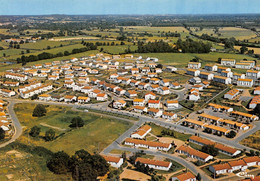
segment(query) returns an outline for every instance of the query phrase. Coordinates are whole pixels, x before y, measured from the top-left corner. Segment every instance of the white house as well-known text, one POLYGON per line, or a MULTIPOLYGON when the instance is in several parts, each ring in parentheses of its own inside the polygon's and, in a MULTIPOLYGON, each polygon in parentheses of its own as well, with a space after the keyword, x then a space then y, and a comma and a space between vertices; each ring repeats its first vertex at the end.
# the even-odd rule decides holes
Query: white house
POLYGON ((138 161, 139 162, 145 165, 146 166, 147 164, 149 168, 154 168, 152 169, 167 171, 171 168, 172 164, 172 162, 161 161, 157 160, 153 160, 145 158, 138 157, 135 161, 135 165, 138 161))
POLYGON ((151 99, 155 99, 156 98, 156 94, 152 93, 154 92, 150 92, 146 94, 145 95, 145 100, 147 101, 151 99))
POLYGON ((165 106, 166 104, 167 110, 173 110, 179 107, 179 103, 178 100, 167 100, 165 106))
POLYGON ((215 65, 206 64, 204 68, 205 70, 210 71, 217 71, 218 67, 219 66, 215 65))
POLYGON ((186 72, 188 75, 191 75, 196 77, 200 75, 200 71, 195 69, 187 69, 186 72))
POLYGON ((225 84, 231 84, 231 78, 220 76, 214 76, 213 81, 216 82, 222 83, 225 84))
POLYGON ((199 77, 207 80, 212 80, 214 78, 214 74, 206 72, 200 72, 200 73, 199 77))
POLYGON ((225 94, 224 93, 224 98, 231 100, 235 98, 239 93, 239 90, 237 89, 233 89, 229 91, 225 94))
POLYGON ((118 168, 122 166, 120 165, 122 165, 124 161, 123 158, 116 157, 112 156, 103 156, 104 159, 113 167, 118 168))
POLYGON ((133 102, 133 106, 145 106, 145 99, 134 99, 133 102))
POLYGON ((160 100, 149 100, 148 103, 148 107, 151 108, 160 108, 160 100))
POLYGON ((171 94, 170 93, 170 91, 168 87, 161 87, 157 90, 158 94, 165 95, 171 94))
POLYGON ((260 86, 256 88, 255 87, 254 94, 256 95, 260 95, 260 86))
POLYGON ((183 173, 175 177, 172 177, 172 181, 196 181, 197 180, 195 175, 194 175, 190 172, 189 171, 184 173, 183 173))
POLYGON ((236 60, 234 59, 221 59, 221 65, 228 66, 235 66, 236 62, 236 60))
POLYGON ((131 138, 142 139, 146 138, 145 137, 152 129, 149 125, 145 125, 141 127, 136 131, 130 135, 131 138))
POLYGON ((237 82, 237 86, 246 87, 252 87, 253 85, 253 79, 238 79, 237 82))
POLYGON ((188 64, 188 68, 191 69, 200 69, 201 67, 201 63, 199 62, 189 62, 188 64))
POLYGON ((113 108, 120 109, 124 108, 126 105, 126 101, 122 100, 117 100, 119 101, 114 101, 113 104, 113 108))

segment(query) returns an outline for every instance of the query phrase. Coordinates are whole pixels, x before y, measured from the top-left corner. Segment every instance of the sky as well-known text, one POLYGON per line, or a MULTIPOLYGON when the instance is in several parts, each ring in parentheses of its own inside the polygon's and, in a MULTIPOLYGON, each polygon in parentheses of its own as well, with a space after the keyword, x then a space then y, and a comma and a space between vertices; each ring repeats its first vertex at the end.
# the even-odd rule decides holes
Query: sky
POLYGON ((40 15, 57 14, 80 15, 93 15, 116 14, 134 14, 138 15, 145 14, 163 14, 161 15, 168 14, 235 14, 260 13, 260 0, 0 0, 0 15, 40 15))

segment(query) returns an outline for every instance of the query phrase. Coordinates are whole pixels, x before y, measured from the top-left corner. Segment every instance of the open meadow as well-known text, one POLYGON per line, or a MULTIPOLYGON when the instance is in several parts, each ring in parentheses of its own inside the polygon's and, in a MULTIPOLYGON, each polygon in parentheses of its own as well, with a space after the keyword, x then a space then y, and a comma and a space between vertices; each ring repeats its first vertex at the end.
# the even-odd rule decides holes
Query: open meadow
POLYGON ((130 128, 132 124, 128 122, 110 118, 100 115, 89 113, 73 111, 69 107, 65 107, 55 106, 51 105, 46 107, 47 111, 46 116, 38 118, 32 117, 32 113, 35 106, 35 104, 16 104, 15 109, 17 116, 19 120, 24 127, 24 134, 20 137, 18 141, 22 143, 27 143, 29 140, 33 145, 42 146, 54 152, 62 150, 72 155, 76 150, 84 149, 92 153, 101 151, 110 144, 120 135, 130 128), (79 116, 85 121, 85 126, 77 129, 73 129, 69 127, 72 118, 76 117, 79 116), (50 129, 53 127, 56 133, 57 137, 55 140, 47 142, 43 139, 46 130, 50 129), (39 126, 41 130, 40 138, 36 138, 28 137, 29 130, 34 126, 39 126), (85 138, 83 139, 77 139, 79 138, 85 138))

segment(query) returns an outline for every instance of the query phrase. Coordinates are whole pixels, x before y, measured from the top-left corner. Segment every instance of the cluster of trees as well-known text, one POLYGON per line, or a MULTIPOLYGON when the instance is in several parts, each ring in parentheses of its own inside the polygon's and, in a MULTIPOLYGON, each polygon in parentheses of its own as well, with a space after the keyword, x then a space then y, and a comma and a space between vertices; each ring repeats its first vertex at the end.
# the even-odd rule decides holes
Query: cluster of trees
POLYGON ((64 51, 64 53, 60 52, 56 54, 55 54, 44 52, 37 55, 24 56, 24 55, 20 58, 18 58, 16 59, 17 63, 22 63, 22 65, 24 65, 28 62, 32 62, 40 60, 49 59, 59 57, 67 56, 73 54, 75 54, 88 51, 91 50, 96 50, 97 48, 97 46, 92 43, 92 44, 86 47, 74 49, 73 48, 72 52, 64 51))
POLYGON ((138 47, 137 52, 140 53, 156 53, 173 52, 177 52, 177 50, 172 47, 172 46, 165 42, 164 42, 161 40, 162 41, 150 42, 146 44, 143 44, 145 43, 139 41, 138 43, 138 47))
MULTIPOLYGON (((96 46, 118 46, 119 44, 114 42, 113 40, 110 44, 110 42, 102 42, 104 43, 100 42, 96 42, 95 45, 96 46)), ((94 43, 85 42, 83 39, 81 43, 82 44, 86 46, 92 46, 89 44, 93 44, 94 43)), ((121 40, 120 45, 124 45, 126 44, 122 41, 121 40)))
POLYGON ((40 117, 45 116, 45 115, 47 112, 45 106, 41 104, 37 104, 33 111, 33 112, 32 116, 35 117, 40 117))
POLYGON ((0 129, 0 140, 3 140, 5 137, 5 132, 1 127, 0 129))
POLYGON ((184 41, 180 39, 179 39, 176 44, 176 49, 181 49, 183 53, 209 53, 212 46, 212 44, 210 43, 204 43, 200 41, 195 41, 191 39, 187 39, 184 41))
MULTIPOLYGON (((45 132, 45 136, 43 138, 47 141, 51 141, 55 139, 56 138, 55 131, 52 129, 50 129, 45 132)), ((39 137, 41 130, 41 128, 37 126, 35 126, 31 128, 29 134, 31 136, 35 138, 39 137)))
POLYGON ((47 166, 49 170, 56 174, 66 174, 71 173, 74 180, 81 181, 89 181, 96 180, 97 177, 105 175, 109 170, 109 166, 105 159, 101 156, 97 154, 92 155, 86 151, 82 149, 83 150, 76 151, 75 154, 70 157, 68 154, 63 151, 60 151, 53 154, 51 158, 47 161, 47 166))
POLYGON ((83 119, 79 116, 72 118, 71 123, 69 127, 74 128, 78 128, 83 127, 85 123, 83 119))
POLYGON ((202 145, 201 151, 205 153, 209 154, 213 156, 217 156, 218 154, 218 149, 213 146, 215 145, 204 145, 203 147, 202 145))
POLYGON ((172 46, 167 43, 162 41, 162 40, 154 42, 150 42, 146 44, 145 44, 142 42, 138 42, 138 48, 136 52, 141 53, 155 53, 172 52, 176 53, 179 52, 179 48, 183 53, 209 53, 212 45, 209 43, 204 43, 200 41, 195 41, 191 39, 188 39, 184 41, 180 39, 177 42, 175 47, 172 46))
POLYGON ((173 131, 162 130, 161 133, 162 136, 171 136, 175 138, 175 132, 173 131))

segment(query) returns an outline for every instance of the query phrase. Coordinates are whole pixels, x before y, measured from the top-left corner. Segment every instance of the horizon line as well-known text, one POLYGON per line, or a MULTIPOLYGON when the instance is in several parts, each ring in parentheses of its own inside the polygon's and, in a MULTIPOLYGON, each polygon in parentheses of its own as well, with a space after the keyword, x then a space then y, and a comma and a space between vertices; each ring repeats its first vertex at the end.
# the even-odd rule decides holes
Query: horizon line
POLYGON ((260 13, 215 13, 209 14, 211 13, 203 14, 204 13, 200 14, 199 13, 197 14, 188 13, 186 14, 151 14, 147 13, 149 14, 32 14, 16 15, 14 14, 10 15, 4 14, 0 14, 0 16, 55 16, 59 15, 72 16, 102 16, 106 15, 117 16, 149 16, 174 16, 179 15, 186 16, 193 15, 197 16, 208 15, 260 15, 260 13))

